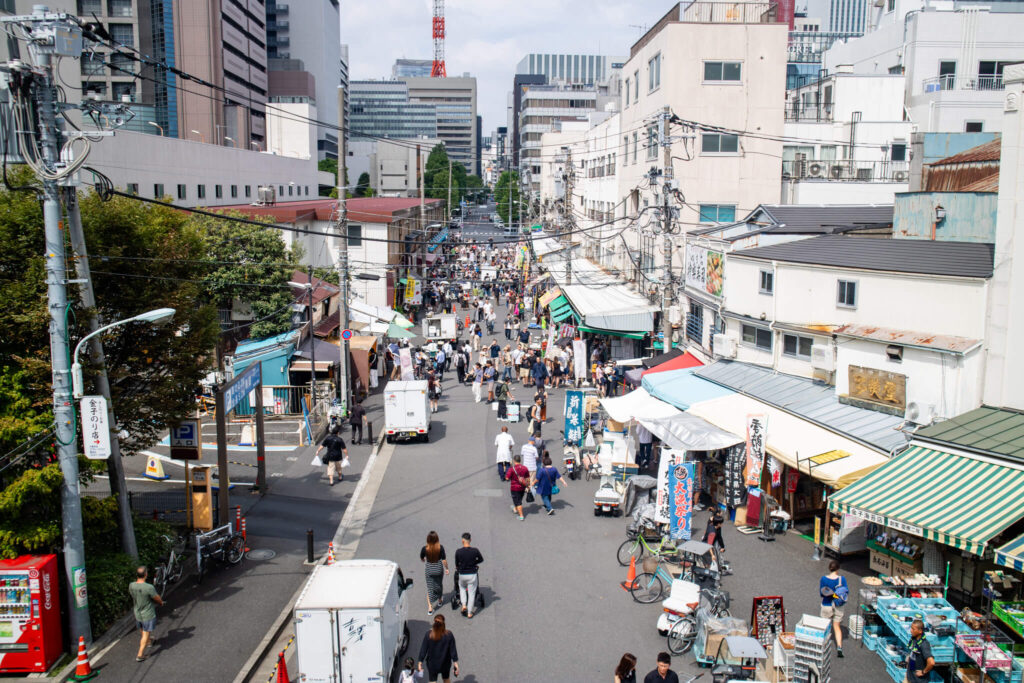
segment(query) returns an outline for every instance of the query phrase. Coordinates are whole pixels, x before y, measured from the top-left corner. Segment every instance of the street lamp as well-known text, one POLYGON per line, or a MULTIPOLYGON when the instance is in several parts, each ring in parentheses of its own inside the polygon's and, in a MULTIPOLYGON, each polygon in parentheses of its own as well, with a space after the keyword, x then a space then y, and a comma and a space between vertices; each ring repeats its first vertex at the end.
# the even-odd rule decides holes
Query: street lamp
POLYGON ((199 135, 202 143, 205 143, 205 138, 204 134, 197 130, 191 128, 190 132, 199 135))
POLYGON ((152 121, 148 121, 147 123, 152 126, 156 127, 159 131, 160 137, 164 136, 164 130, 162 126, 161 126, 157 123, 152 121))
POLYGON ((143 313, 127 319, 115 322, 100 328, 82 338, 76 346, 72 356, 73 360, 72 371, 73 396, 76 400, 84 395, 83 385, 82 368, 78 360, 79 353, 83 345, 90 339, 114 327, 133 322, 147 322, 153 324, 159 324, 173 317, 176 311, 172 308, 160 308, 143 313))

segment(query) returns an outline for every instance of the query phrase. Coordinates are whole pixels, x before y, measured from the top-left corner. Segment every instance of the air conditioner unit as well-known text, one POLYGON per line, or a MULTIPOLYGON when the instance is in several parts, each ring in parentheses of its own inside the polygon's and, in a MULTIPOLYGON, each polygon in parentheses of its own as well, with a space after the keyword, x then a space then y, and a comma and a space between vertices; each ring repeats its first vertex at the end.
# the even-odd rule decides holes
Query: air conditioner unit
POLYGON ((895 182, 906 182, 908 178, 908 173, 905 171, 896 171, 893 176, 895 182))
POLYGON ((268 205, 272 205, 276 203, 276 189, 272 186, 258 186, 257 191, 257 204, 268 205))
POLYGON ((823 177, 825 173, 825 168, 823 164, 816 162, 812 162, 807 167, 807 176, 815 178, 823 177))
POLYGON ((830 169, 830 176, 835 179, 839 179, 843 177, 846 168, 842 165, 833 165, 830 169))
POLYGON ((919 425, 926 425, 931 424, 934 420, 934 406, 930 405, 923 405, 916 402, 909 402, 906 407, 905 412, 905 419, 919 425))
POLYGON ((812 344, 811 353, 811 364, 813 368, 829 372, 835 371, 835 361, 833 351, 830 345, 826 344, 812 344))
POLYGON ((718 333, 713 335, 712 341, 714 349, 714 355, 717 357, 732 359, 736 357, 737 353, 737 340, 733 337, 722 333, 718 333))

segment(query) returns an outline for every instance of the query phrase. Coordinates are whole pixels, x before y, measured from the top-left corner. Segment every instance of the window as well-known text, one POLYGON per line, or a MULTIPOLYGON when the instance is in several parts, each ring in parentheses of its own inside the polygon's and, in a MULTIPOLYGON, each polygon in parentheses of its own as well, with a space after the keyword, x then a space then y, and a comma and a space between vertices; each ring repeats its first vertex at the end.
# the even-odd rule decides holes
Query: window
POLYGON ((309 187, 307 184, 305 187, 304 185, 305 193, 304 191, 305 196, 309 196, 309 187))
POLYGON ((944 60, 939 62, 939 71, 940 89, 953 89, 955 83, 956 71, 956 60, 944 60))
POLYGON ((362 225, 354 224, 348 223, 348 247, 362 247, 362 225))
POLYGON ((708 133, 703 133, 701 137, 701 152, 712 154, 733 154, 738 153, 738 135, 730 134, 708 133))
POLYGON ((813 342, 812 338, 800 336, 792 334, 783 334, 783 354, 789 356, 810 359, 811 355, 811 350, 813 342))
POLYGON ((134 47, 134 33, 132 24, 124 24, 110 23, 108 27, 109 32, 114 42, 129 47, 134 47))
POLYGON ((857 281, 838 280, 837 304, 842 307, 856 308, 857 281))
POLYGON ((245 187, 244 185, 244 196, 247 198, 251 198, 251 187, 250 185, 246 185, 245 187))
POLYGON ((648 64, 649 84, 649 92, 657 89, 660 85, 660 68, 661 56, 659 53, 649 60, 648 64))
POLYGON ((223 197, 222 185, 218 184, 215 184, 215 198, 219 199, 223 197))
POLYGON ((179 200, 183 200, 187 198, 187 190, 185 184, 177 184, 177 197, 179 200))
POLYGON ((284 195, 284 186, 280 184, 278 194, 279 197, 283 197, 284 195))
POLYGON ((638 132, 633 132, 633 163, 635 164, 637 163, 638 149, 638 143, 639 139, 638 136, 638 132))
POLYGON ((629 136, 627 135, 623 137, 624 153, 624 166, 629 160, 629 136))
POLYGON ((635 103, 639 101, 639 85, 640 81, 639 76, 639 69, 634 72, 633 84, 634 86, 634 95, 633 99, 635 103))
POLYGON ((657 127, 653 126, 647 129, 647 141, 646 146, 647 152, 646 157, 649 161, 657 158, 658 148, 658 140, 657 127))
POLYGON ((904 347, 899 345, 888 345, 886 348, 886 353, 888 360, 895 362, 902 362, 904 347))
POLYGON ((696 303, 690 303, 689 314, 686 319, 685 333, 687 339, 694 341, 699 345, 703 345, 703 334, 704 330, 703 319, 703 305, 696 303))
POLYGON ((759 349, 764 350, 771 351, 772 347, 772 332, 768 329, 745 324, 741 326, 742 334, 742 343, 753 346, 759 349))
POLYGON ((112 96, 114 100, 119 101, 126 96, 132 101, 134 101, 135 91, 135 83, 112 83, 112 96))
POLYGON ((699 221, 702 223, 730 223, 735 222, 735 205, 705 205, 703 204, 699 206, 699 221))
POLYGON ((289 184, 288 189, 288 194, 289 196, 293 196, 293 192, 294 186, 291 184, 289 184))
POLYGON ((967 133, 978 133, 983 132, 983 122, 979 121, 966 121, 965 124, 964 131, 967 133))
POLYGON ((905 142, 894 142, 891 147, 891 161, 906 161, 907 146, 905 142))
POLYGON ((197 199, 206 199, 206 189, 205 185, 197 185, 197 199))
POLYGON ((108 15, 119 17, 132 17, 132 4, 131 0, 107 0, 108 11, 108 15))
POLYGON ((237 198, 238 196, 238 186, 236 185, 231 185, 230 188, 230 194, 231 198, 237 198))
POLYGON ((164 197, 164 184, 154 184, 154 189, 153 196, 158 199, 164 197))
POLYGON ((127 191, 129 194, 138 195, 139 191, 139 185, 136 183, 127 183, 127 191))
POLYGON ((893 12, 895 9, 895 0, 887 0, 886 11, 888 13, 893 12))
POLYGON ((774 273, 769 270, 761 270, 759 274, 759 293, 772 295, 774 282, 773 281, 774 273))
POLYGON ((730 82, 739 82, 741 79, 741 62, 728 62, 710 61, 704 63, 704 82, 717 82, 721 81, 730 82))
POLYGON ((630 103, 630 90, 631 86, 630 79, 626 79, 625 86, 625 107, 628 107, 630 103))

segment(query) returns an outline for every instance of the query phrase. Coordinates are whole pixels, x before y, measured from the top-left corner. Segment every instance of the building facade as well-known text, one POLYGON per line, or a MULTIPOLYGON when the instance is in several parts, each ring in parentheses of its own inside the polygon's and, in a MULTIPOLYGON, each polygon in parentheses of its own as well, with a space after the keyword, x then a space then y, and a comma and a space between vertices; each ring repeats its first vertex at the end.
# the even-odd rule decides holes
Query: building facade
POLYGON ((626 61, 625 57, 589 54, 564 54, 530 53, 519 62, 515 73, 523 75, 544 75, 549 82, 559 81, 567 83, 594 85, 607 81, 616 65, 620 65, 626 61))
POLYGON ((436 117, 436 137, 445 143, 449 158, 463 164, 469 174, 477 174, 479 163, 477 149, 477 84, 475 78, 467 75, 460 77, 432 78, 405 78, 411 102, 435 107, 436 117))
POLYGON ((432 60, 428 60, 406 59, 402 58, 395 61, 392 68, 392 79, 398 80, 410 77, 430 77, 432 68, 432 60))
POLYGON ((356 81, 350 82, 349 93, 350 139, 355 140, 367 136, 400 138, 437 137, 437 114, 435 105, 411 101, 408 85, 403 81, 356 81))

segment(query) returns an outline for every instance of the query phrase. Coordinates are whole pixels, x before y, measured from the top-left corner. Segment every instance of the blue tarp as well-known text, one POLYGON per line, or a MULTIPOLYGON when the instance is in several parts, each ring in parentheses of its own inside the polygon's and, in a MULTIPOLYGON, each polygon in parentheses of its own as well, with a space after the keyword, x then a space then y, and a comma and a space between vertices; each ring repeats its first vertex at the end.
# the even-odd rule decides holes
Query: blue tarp
POLYGON ((431 244, 427 247, 428 253, 433 253, 439 245, 447 239, 449 235, 449 227, 446 226, 430 240, 431 244))
POLYGON ((684 369, 647 374, 642 379, 642 387, 651 395, 683 411, 688 410, 690 406, 696 403, 733 394, 734 392, 717 384, 693 375, 694 367, 684 369))
POLYGON ((298 330, 263 339, 246 341, 239 344, 235 351, 233 366, 235 375, 239 374, 252 363, 258 360, 261 364, 262 380, 264 386, 289 386, 288 370, 291 357, 295 350, 295 343, 298 337, 298 330))

